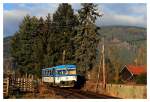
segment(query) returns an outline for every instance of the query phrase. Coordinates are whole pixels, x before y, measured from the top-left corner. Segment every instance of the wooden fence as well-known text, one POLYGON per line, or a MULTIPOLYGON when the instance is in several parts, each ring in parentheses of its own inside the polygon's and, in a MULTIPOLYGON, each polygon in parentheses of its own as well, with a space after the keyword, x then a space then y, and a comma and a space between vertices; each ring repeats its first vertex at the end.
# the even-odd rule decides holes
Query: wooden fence
POLYGON ((10 86, 12 90, 19 90, 21 92, 34 92, 34 86, 33 79, 31 78, 14 78, 10 80, 10 86))
POLYGON ((9 78, 4 78, 3 81, 3 93, 4 97, 7 97, 9 93, 9 78))
POLYGON ((15 93, 16 92, 34 92, 38 90, 37 86, 38 84, 34 79, 33 81, 33 77, 21 77, 23 78, 17 77, 19 78, 4 78, 3 81, 3 93, 4 97, 6 97, 10 95, 15 93))

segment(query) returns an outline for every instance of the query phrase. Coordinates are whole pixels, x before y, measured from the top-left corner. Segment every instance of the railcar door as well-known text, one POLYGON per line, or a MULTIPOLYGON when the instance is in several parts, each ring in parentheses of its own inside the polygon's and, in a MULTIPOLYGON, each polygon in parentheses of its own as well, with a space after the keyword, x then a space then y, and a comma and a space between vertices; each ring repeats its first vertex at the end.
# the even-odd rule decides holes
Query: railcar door
POLYGON ((52 72, 53 78, 53 85, 55 85, 55 71, 54 67, 52 72))

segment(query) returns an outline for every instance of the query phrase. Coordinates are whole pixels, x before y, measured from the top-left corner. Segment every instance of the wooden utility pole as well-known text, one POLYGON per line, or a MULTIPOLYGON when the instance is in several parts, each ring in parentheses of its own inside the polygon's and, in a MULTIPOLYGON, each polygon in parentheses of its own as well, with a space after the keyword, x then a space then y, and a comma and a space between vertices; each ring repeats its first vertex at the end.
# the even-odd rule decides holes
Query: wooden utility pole
POLYGON ((98 89, 100 77, 100 71, 102 63, 101 64, 102 60, 101 61, 102 57, 100 52, 99 57, 100 61, 99 62, 98 74, 97 78, 96 87, 95 91, 98 92, 98 89))
POLYGON ((100 70, 102 66, 102 74, 103 82, 102 86, 103 84, 103 88, 105 91, 106 81, 106 76, 105 72, 106 74, 105 67, 105 54, 104 56, 105 53, 104 48, 105 50, 104 41, 104 36, 102 39, 102 49, 100 55, 100 59, 99 57, 100 61, 99 64, 98 73, 96 85, 96 87, 95 91, 97 92, 98 91, 98 87, 100 78, 100 70))
MULTIPOLYGON (((63 59, 62 57, 63 63, 64 65, 65 63, 65 58, 66 52, 67 51, 63 50, 63 57, 62 55, 63 59)), ((64 36, 66 36, 66 32, 64 32, 64 36)))
POLYGON ((65 54, 66 54, 65 50, 63 50, 63 64, 65 64, 65 54))
POLYGON ((102 65, 103 73, 103 87, 105 90, 106 82, 106 78, 105 74, 106 76, 105 72, 106 74, 105 67, 105 51, 104 40, 104 36, 102 39, 103 44, 102 47, 102 54, 103 62, 102 63, 103 67, 102 65))

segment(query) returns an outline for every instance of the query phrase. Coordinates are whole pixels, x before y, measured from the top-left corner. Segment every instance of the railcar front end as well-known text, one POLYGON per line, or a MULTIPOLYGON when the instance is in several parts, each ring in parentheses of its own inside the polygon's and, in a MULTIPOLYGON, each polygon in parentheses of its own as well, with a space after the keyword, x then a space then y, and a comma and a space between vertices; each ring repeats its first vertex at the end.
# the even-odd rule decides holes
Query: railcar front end
POLYGON ((59 87, 74 87, 74 86, 77 81, 76 66, 74 65, 58 65, 60 66, 56 66, 55 71, 55 82, 58 86, 59 84, 59 87))

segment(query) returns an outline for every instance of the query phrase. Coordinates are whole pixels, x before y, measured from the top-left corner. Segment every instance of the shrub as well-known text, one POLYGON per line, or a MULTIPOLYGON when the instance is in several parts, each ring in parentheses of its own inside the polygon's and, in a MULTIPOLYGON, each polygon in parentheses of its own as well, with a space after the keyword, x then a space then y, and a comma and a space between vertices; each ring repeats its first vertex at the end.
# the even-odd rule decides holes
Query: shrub
POLYGON ((136 76, 135 80, 137 84, 147 84, 147 75, 146 74, 142 74, 138 76, 136 76))

